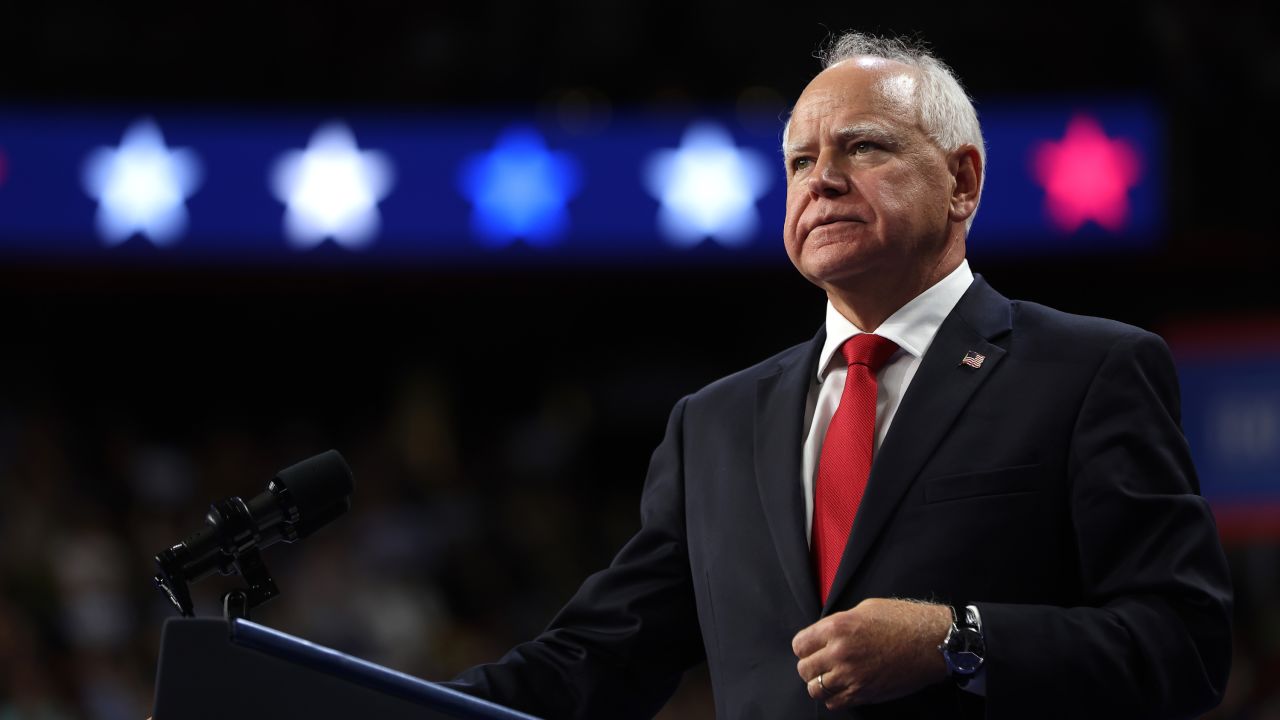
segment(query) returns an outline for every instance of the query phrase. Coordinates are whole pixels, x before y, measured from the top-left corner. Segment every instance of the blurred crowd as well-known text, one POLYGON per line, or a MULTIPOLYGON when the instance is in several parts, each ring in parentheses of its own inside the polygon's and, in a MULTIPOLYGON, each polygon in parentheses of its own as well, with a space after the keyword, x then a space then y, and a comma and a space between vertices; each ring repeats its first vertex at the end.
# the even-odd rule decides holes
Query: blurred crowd
MULTIPOLYGON (((208 503, 233 495, 250 497, 262 491, 276 470, 333 446, 343 452, 357 478, 352 511, 300 544, 272 546, 263 556, 283 594, 253 613, 253 620, 423 678, 446 679, 465 667, 500 657, 508 647, 540 630, 588 573, 602 566, 638 524, 637 502, 644 471, 644 455, 632 451, 615 473, 603 472, 597 461, 627 441, 608 432, 628 430, 616 421, 600 426, 588 389, 558 381, 526 384, 531 397, 488 417, 486 437, 460 443, 459 382, 417 368, 392 381, 381 419, 348 431, 332 418, 273 418, 212 426, 188 417, 189 430, 157 434, 176 439, 158 442, 132 407, 0 406, 0 720, 137 719, 149 714, 162 623, 177 613, 150 583, 155 553, 199 528, 208 503)), ((191 587, 198 616, 217 616, 222 592, 237 586, 238 578, 214 576, 191 587)), ((711 715, 704 682, 682 702, 697 718, 711 715)), ((660 416, 649 425, 647 443, 655 444, 663 424, 660 416)))

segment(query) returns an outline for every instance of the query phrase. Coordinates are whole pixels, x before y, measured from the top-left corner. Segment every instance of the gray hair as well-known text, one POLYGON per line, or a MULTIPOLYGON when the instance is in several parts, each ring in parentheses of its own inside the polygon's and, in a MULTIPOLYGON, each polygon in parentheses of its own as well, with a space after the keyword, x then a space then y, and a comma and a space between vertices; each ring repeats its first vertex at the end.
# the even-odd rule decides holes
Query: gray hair
MULTIPOLYGON (((908 37, 881 37, 850 31, 834 37, 816 54, 825 69, 855 57, 870 56, 898 62, 917 69, 921 80, 916 98, 921 127, 937 146, 946 152, 951 152, 966 144, 975 146, 982 162, 982 174, 979 187, 979 201, 986 174, 986 147, 974 105, 953 71, 944 62, 933 56, 924 42, 908 37)), ((967 219, 966 228, 970 227, 976 215, 976 205, 974 213, 967 219)))

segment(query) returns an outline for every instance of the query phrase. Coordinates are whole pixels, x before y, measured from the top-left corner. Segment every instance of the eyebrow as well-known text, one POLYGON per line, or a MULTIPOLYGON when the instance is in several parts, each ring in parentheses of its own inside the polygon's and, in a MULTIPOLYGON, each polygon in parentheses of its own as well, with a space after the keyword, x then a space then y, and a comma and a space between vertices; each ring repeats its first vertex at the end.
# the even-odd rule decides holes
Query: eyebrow
POLYGON ((892 142, 895 137, 891 130, 878 123, 862 122, 851 124, 837 130, 835 134, 840 141, 847 141, 859 137, 868 137, 881 142, 892 142))
MULTIPOLYGON (((896 135, 889 129, 878 123, 868 122, 856 122, 835 130, 835 137, 841 142, 847 142, 855 138, 864 137, 888 146, 897 145, 896 135)), ((783 154, 787 159, 805 151, 810 143, 789 143, 783 147, 783 154)))

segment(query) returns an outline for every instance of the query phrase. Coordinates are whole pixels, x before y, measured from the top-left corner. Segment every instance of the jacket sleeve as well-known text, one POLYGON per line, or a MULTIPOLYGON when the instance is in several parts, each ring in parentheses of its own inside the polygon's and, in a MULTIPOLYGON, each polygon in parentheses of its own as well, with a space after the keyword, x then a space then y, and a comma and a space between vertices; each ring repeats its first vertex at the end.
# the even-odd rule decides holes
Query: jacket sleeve
POLYGON ((539 637, 516 647, 498 662, 471 668, 446 686, 545 718, 651 718, 671 695, 684 671, 705 657, 699 632, 685 537, 682 455, 682 425, 685 400, 681 400, 672 412, 663 441, 652 456, 641 503, 641 530, 622 548, 609 567, 591 576, 539 637))
POLYGON ((1232 596, 1228 571, 1211 511, 1202 497, 1181 426, 1177 382, 1172 360, 1162 340, 1146 332, 1134 332, 1120 338, 1108 351, 1083 399, 1072 436, 1067 493, 1084 597, 1080 607, 978 603, 987 639, 987 717, 991 720, 1033 717, 1193 718, 1218 704, 1229 672, 1231 648, 1230 618, 1232 596))

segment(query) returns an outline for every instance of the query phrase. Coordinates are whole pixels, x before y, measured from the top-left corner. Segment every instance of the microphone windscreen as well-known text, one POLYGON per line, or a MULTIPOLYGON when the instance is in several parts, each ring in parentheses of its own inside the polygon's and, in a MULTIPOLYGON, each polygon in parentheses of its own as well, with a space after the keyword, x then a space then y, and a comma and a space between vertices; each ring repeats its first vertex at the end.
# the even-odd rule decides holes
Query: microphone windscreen
POLYGON ((352 472, 340 453, 335 450, 330 450, 299 462, 280 471, 274 480, 287 489, 296 505, 300 524, 314 527, 318 522, 322 524, 348 509, 354 486, 352 472))

